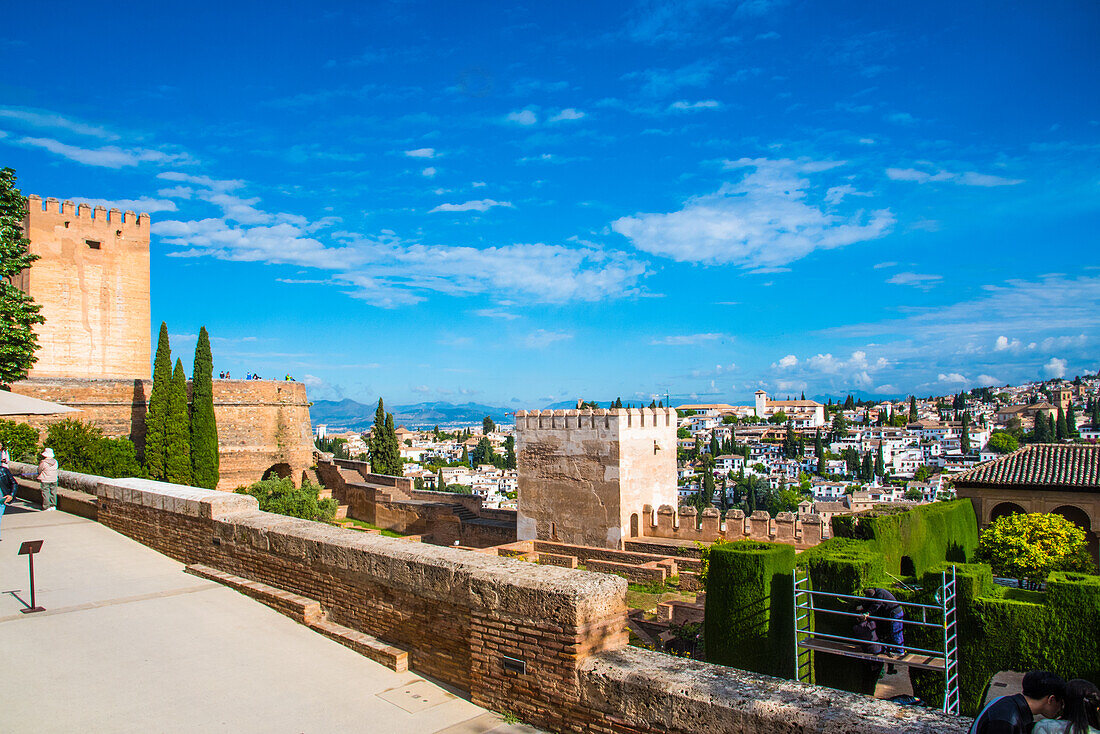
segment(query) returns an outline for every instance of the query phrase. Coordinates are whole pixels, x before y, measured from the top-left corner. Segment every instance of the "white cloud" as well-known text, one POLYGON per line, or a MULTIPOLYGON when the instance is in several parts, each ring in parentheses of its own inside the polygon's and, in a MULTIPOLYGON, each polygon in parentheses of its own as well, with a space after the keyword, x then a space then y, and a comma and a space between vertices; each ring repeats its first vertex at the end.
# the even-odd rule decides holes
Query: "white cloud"
POLYGON ((477 316, 488 318, 507 320, 514 320, 519 318, 519 316, 515 314, 499 309, 486 308, 475 310, 472 313, 477 316))
POLYGON ((543 329, 539 329, 525 336, 524 345, 528 348, 538 349, 544 348, 556 342, 572 339, 573 335, 566 332, 554 331, 550 331, 543 329))
POLYGON ((431 209, 429 213, 440 212, 454 212, 473 211, 484 212, 493 207, 499 207, 514 208, 512 203, 505 201, 498 201, 490 199, 485 199, 481 200, 472 200, 459 204, 443 203, 431 209))
POLYGON ((673 111, 686 112, 700 111, 707 109, 716 109, 721 107, 721 103, 716 100, 709 99, 692 102, 685 100, 679 100, 670 104, 668 109, 673 111))
POLYGON ((1066 372, 1067 360, 1058 358, 1051 358, 1042 368, 1042 375, 1048 378, 1061 378, 1065 376, 1066 372))
POLYGON ((555 115, 549 118, 549 122, 570 121, 579 120, 587 116, 585 113, 574 108, 566 108, 563 109, 555 115))
POLYGON ((933 274, 922 274, 910 272, 902 272, 894 275, 885 281, 888 283, 898 285, 905 285, 927 290, 936 285, 942 280, 942 276, 933 274))
POLYGON ((995 351, 1018 350, 1023 347, 1019 339, 1010 339, 1003 335, 996 338, 994 348, 995 351))
POLYGON ((898 265, 898 263, 894 261, 887 261, 885 262, 881 262, 874 265, 872 269, 880 269, 894 267, 898 265))
POLYGON ((628 238, 640 250, 679 261, 737 265, 746 268, 767 268, 785 265, 820 249, 832 249, 885 236, 892 230, 895 220, 888 208, 865 213, 861 210, 847 216, 827 212, 807 201, 812 185, 805 175, 827 170, 843 163, 832 161, 746 159, 725 162, 726 169, 751 169, 739 182, 724 185, 717 193, 691 198, 681 210, 665 214, 640 213, 615 220, 611 229, 628 238))
POLYGON ((83 164, 114 169, 138 165, 147 162, 159 164, 190 163, 194 162, 186 153, 167 153, 162 151, 143 148, 124 149, 117 146, 107 146, 90 149, 66 144, 50 138, 42 138, 22 137, 18 144, 42 148, 50 152, 83 164))
POLYGON ((798 358, 793 354, 788 354, 773 364, 773 368, 784 369, 792 368, 798 365, 798 358))
POLYGON ((437 169, 434 167, 425 167, 421 172, 422 176, 430 178, 434 177, 437 173, 437 169))
POLYGON ((538 120, 536 113, 530 109, 526 109, 518 111, 513 111, 506 116, 506 120, 512 122, 525 126, 534 125, 538 120))
POLYGON ((109 209, 116 208, 122 211, 133 211, 137 213, 151 213, 169 211, 178 211, 175 202, 167 199, 155 199, 148 197, 142 197, 138 199, 122 199, 114 200, 80 197, 67 197, 77 203, 85 203, 93 206, 103 206, 109 209))
POLYGON ((986 374, 979 374, 975 381, 975 385, 983 387, 1006 384, 1004 381, 996 377, 986 374))
POLYGON ((668 336, 651 339, 650 345, 665 345, 674 346, 695 345, 727 338, 727 335, 723 333, 701 333, 697 334, 668 336))
POLYGON ((435 149, 430 147, 403 151, 405 156, 415 158, 426 158, 428 159, 436 157, 436 153, 435 149))
POLYGON ((966 377, 958 373, 947 373, 949 374, 940 373, 938 376, 937 381, 941 383, 967 383, 968 381, 966 377))
POLYGON ((956 173, 940 169, 933 173, 922 170, 910 168, 886 168, 887 177, 893 180, 921 183, 940 182, 944 181, 967 186, 990 187, 1014 185, 1024 183, 1024 179, 1013 179, 970 171, 960 173, 956 173))
POLYGON ((170 181, 188 183, 209 188, 216 191, 228 191, 240 188, 245 185, 245 181, 232 179, 228 180, 214 179, 210 177, 201 175, 195 175, 174 171, 168 171, 157 174, 157 178, 170 181))
POLYGON ((62 129, 76 134, 99 138, 105 140, 117 140, 119 136, 99 126, 90 125, 74 120, 53 112, 11 107, 0 107, 0 117, 21 122, 31 127, 62 129))
POLYGON ((853 186, 845 184, 839 186, 835 186, 828 189, 825 196, 826 203, 832 206, 841 203, 845 197, 850 196, 871 197, 872 194, 859 191, 853 186))

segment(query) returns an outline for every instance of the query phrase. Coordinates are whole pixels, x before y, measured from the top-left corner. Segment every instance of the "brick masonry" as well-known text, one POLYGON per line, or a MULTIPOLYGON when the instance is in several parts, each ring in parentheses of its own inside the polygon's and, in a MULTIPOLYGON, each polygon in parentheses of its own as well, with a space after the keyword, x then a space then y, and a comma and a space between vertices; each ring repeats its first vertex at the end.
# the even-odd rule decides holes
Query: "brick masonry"
MULTIPOLYGON (((332 621, 409 651, 409 667, 469 692, 473 702, 554 731, 623 734, 642 732, 870 732, 874 733, 964 732, 970 721, 850 694, 626 647, 624 581, 616 577, 518 561, 483 553, 420 545, 260 512, 251 497, 132 479, 100 480, 95 484, 99 522, 188 564, 198 563, 318 601, 332 621)), ((88 477, 62 472, 62 486, 88 488, 88 477)))

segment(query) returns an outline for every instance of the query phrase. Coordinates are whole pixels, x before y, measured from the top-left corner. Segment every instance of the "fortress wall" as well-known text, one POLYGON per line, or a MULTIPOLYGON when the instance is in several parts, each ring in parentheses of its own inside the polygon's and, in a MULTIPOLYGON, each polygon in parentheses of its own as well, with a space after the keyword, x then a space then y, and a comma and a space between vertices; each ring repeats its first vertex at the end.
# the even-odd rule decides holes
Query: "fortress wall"
POLYGON ((467 691, 475 704, 510 713, 535 726, 558 732, 610 734, 726 734, 810 732, 829 734, 858 731, 871 734, 964 733, 972 720, 838 691, 625 646, 626 583, 617 577, 387 538, 258 511, 254 498, 142 480, 94 478, 62 471, 61 484, 68 489, 95 489, 99 522, 185 563, 200 563, 317 600, 334 621, 409 650, 411 668, 467 691), (504 669, 506 657, 524 664, 521 673, 504 669))
MULTIPOLYGON (((213 394, 219 439, 220 477, 218 489, 230 490, 260 479, 267 470, 276 466, 298 483, 303 472, 312 465, 313 440, 305 386, 298 382, 213 380, 213 394)), ((144 444, 145 430, 144 418, 152 385, 150 380, 39 378, 21 381, 10 385, 14 392, 78 408, 82 412, 51 416, 13 416, 44 431, 49 424, 70 417, 97 424, 108 437, 130 437, 139 447, 144 444)))
POLYGON ((39 338, 38 361, 29 373, 31 377, 150 377, 150 216, 91 207, 30 195, 23 227, 31 242, 29 251, 41 257, 14 282, 35 299, 47 323, 35 327, 39 338))

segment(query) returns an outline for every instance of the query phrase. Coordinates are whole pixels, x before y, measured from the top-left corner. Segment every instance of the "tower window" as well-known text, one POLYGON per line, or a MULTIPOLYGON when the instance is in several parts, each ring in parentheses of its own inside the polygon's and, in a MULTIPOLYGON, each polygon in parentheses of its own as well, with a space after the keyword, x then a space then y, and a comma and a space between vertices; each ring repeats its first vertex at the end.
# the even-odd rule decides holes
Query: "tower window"
POLYGON ((101 249, 101 243, 102 242, 88 239, 85 241, 87 246, 91 249, 97 250, 101 249))

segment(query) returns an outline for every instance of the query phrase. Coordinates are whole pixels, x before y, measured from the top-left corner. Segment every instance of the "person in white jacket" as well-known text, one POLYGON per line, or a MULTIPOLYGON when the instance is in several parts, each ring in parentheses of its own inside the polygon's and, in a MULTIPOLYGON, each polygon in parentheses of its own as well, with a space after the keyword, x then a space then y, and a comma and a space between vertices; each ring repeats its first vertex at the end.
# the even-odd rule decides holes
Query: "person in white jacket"
POLYGON ((36 477, 41 486, 42 498, 42 507, 44 511, 56 510, 57 500, 58 472, 58 464, 54 457, 53 449, 47 447, 43 449, 36 477))

